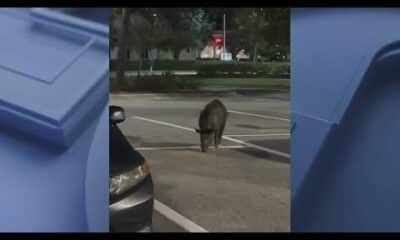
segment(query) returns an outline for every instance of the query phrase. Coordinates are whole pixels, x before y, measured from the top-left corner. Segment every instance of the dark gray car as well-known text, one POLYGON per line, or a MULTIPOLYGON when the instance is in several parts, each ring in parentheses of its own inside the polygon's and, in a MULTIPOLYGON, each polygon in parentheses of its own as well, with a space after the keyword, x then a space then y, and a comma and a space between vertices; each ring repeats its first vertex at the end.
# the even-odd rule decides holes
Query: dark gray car
POLYGON ((151 232, 152 228, 153 198, 153 184, 148 165, 142 155, 133 149, 117 125, 125 119, 123 109, 115 106, 110 106, 110 232, 151 232))

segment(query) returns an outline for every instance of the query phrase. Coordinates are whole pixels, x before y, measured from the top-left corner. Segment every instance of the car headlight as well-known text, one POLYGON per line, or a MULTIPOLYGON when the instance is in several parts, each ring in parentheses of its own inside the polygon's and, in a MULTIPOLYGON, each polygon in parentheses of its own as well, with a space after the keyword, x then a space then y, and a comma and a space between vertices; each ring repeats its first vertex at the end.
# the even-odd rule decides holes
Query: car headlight
POLYGON ((112 177, 110 180, 109 186, 109 190, 110 194, 114 195, 118 195, 123 193, 130 189, 136 185, 140 182, 150 173, 149 168, 149 166, 145 163, 143 163, 143 164, 132 170, 117 176, 112 177))

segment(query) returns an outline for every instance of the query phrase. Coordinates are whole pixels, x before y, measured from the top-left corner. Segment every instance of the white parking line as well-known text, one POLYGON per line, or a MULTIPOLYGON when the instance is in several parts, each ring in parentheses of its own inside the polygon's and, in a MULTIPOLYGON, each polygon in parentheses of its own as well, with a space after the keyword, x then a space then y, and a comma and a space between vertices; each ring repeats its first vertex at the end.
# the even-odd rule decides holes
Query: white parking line
MULTIPOLYGON (((286 153, 265 147, 263 147, 250 143, 237 139, 231 137, 223 136, 222 138, 233 142, 247 146, 263 151, 287 158, 290 158, 290 155, 286 153)), ((137 116, 132 116, 131 118, 145 121, 155 123, 161 125, 172 127, 192 132, 196 131, 192 128, 190 128, 171 123, 151 119, 137 116)))
POLYGON ((266 134, 240 134, 226 135, 224 136, 231 137, 260 137, 277 136, 290 136, 290 133, 268 133, 266 134))
POLYGON ((154 209, 162 215, 184 229, 189 232, 208 232, 207 230, 182 215, 155 199, 154 202, 154 209))
POLYGON ((272 148, 263 147, 237 139, 231 138, 232 137, 223 136, 224 139, 229 140, 236 143, 245 145, 256 149, 259 150, 274 154, 287 158, 290 158, 290 155, 286 153, 271 149, 272 148))
POLYGON ((192 132, 196 132, 195 131, 193 128, 189 128, 174 124, 166 122, 160 121, 155 120, 138 116, 133 116, 130 118, 141 120, 158 124, 162 125, 176 128, 192 132))
POLYGON ((257 114, 242 112, 240 111, 228 110, 229 113, 232 113, 241 115, 257 117, 267 119, 276 120, 281 121, 290 122, 290 120, 286 118, 284 118, 273 116, 257 114))
MULTIPOLYGON (((135 147, 135 150, 144 151, 163 150, 177 150, 196 149, 200 149, 200 146, 192 145, 194 146, 180 146, 162 147, 135 147)), ((231 146, 220 146, 217 148, 226 149, 235 149, 246 148, 246 146, 240 145, 235 145, 231 146)))

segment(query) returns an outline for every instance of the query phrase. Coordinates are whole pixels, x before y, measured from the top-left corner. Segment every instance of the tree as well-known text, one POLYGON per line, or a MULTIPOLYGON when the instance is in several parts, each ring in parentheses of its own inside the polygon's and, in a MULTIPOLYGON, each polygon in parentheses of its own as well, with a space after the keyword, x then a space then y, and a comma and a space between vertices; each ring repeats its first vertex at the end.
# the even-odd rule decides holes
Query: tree
POLYGON ((240 38, 244 39, 249 47, 252 46, 252 54, 253 62, 256 62, 257 58, 257 51, 261 48, 266 47, 268 43, 268 39, 267 39, 265 34, 270 26, 271 22, 268 21, 266 17, 266 11, 262 8, 243 8, 238 14, 235 19, 235 24, 240 37, 240 38))
POLYGON ((120 36, 119 35, 121 31, 122 25, 122 8, 112 8, 111 11, 110 30, 110 48, 112 49, 115 47, 117 47, 118 41, 120 36))
POLYGON ((127 15, 123 15, 121 9, 113 9, 112 16, 111 35, 113 35, 111 41, 112 46, 119 44, 119 52, 123 50, 125 43, 138 52, 142 60, 144 55, 151 50, 168 50, 172 52, 175 59, 179 59, 179 53, 184 49, 199 46, 215 25, 209 21, 208 14, 201 8, 141 8, 139 9, 131 9, 127 15))
POLYGON ((269 27, 266 30, 265 34, 267 39, 271 46, 274 46, 277 50, 281 52, 285 55, 287 55, 289 51, 290 33, 290 28, 289 24, 290 20, 289 13, 289 9, 285 8, 271 8, 265 10, 266 16, 267 21, 271 23, 269 27))
POLYGON ((254 63, 257 59, 257 55, 260 50, 264 51, 269 48, 279 45, 281 49, 285 49, 286 54, 289 50, 289 10, 280 8, 242 8, 235 12, 233 24, 235 45, 243 46, 242 48, 252 49, 252 59, 254 63))
POLYGON ((203 9, 199 8, 159 8, 158 11, 165 24, 166 29, 167 33, 162 41, 160 45, 160 49, 169 50, 173 52, 174 59, 179 60, 179 54, 183 49, 198 46, 206 33, 210 30, 211 26, 207 21, 205 13, 203 9))
POLYGON ((132 27, 132 34, 130 37, 130 43, 134 45, 134 49, 139 53, 140 57, 140 63, 144 58, 148 58, 150 61, 150 70, 152 70, 154 63, 154 58, 143 57, 144 55, 148 56, 151 50, 156 50, 162 48, 162 44, 168 33, 166 29, 168 28, 166 21, 160 13, 159 9, 155 8, 144 8, 136 12, 132 18, 131 29, 132 27))
POLYGON ((118 39, 118 49, 117 70, 116 78, 117 76, 116 82, 117 80, 117 85, 119 86, 124 82, 125 78, 125 69, 127 60, 127 56, 126 54, 128 45, 127 36, 129 35, 129 31, 130 27, 129 24, 129 20, 132 10, 129 8, 125 8, 123 9, 122 10, 122 21, 120 33, 118 39))
POLYGON ((157 49, 165 34, 165 24, 159 16, 156 8, 143 8, 139 9, 135 8, 136 9, 113 9, 112 14, 111 34, 118 37, 111 37, 111 46, 118 46, 117 73, 117 78, 123 80, 124 76, 123 72, 127 62, 127 51, 133 49, 139 54, 139 67, 138 72, 140 77, 141 68, 144 57, 151 49, 157 49))

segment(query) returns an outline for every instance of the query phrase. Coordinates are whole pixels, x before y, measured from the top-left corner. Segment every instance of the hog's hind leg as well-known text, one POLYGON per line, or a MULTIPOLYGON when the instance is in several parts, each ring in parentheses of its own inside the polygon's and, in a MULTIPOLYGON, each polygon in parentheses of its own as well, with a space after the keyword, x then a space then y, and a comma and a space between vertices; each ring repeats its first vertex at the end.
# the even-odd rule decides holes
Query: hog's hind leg
POLYGON ((225 127, 225 123, 224 123, 221 128, 218 132, 218 143, 216 144, 220 145, 221 143, 222 138, 225 127))
POLYGON ((214 134, 214 143, 215 149, 218 149, 219 141, 219 131, 215 131, 214 134))

